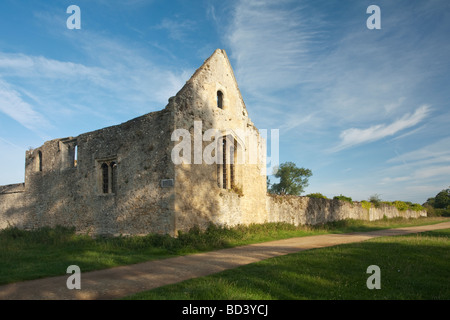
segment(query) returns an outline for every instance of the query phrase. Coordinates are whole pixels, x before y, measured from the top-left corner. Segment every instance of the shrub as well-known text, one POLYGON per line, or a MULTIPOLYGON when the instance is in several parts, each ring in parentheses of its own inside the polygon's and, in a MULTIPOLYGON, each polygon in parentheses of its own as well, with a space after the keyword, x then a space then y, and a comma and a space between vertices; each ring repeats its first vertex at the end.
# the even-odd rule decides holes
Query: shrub
POLYGON ((364 209, 369 210, 370 210, 370 209, 372 205, 372 203, 364 200, 362 202, 361 200, 361 205, 364 209))
POLYGON ((334 196, 333 200, 334 199, 335 200, 339 200, 348 202, 352 204, 353 204, 352 198, 350 197, 343 196, 342 194, 339 196, 334 196))
POLYGON ((427 212, 427 216, 430 217, 434 217, 438 216, 438 214, 433 206, 430 205, 426 203, 425 202, 424 207, 427 212))
POLYGON ((415 203, 413 204, 412 204, 408 207, 412 210, 415 211, 420 211, 425 210, 424 207, 419 204, 415 203))
POLYGON ((442 209, 442 216, 449 217, 450 217, 450 204, 446 209, 442 209))
POLYGON ((381 205, 381 201, 382 203, 380 196, 377 194, 370 196, 369 201, 377 208, 379 208, 381 205))
POLYGON ((400 211, 404 211, 408 209, 409 209, 409 205, 406 203, 402 201, 394 201, 393 205, 400 211))
POLYGON ((425 205, 425 209, 427 212, 427 216, 430 217, 442 217, 440 216, 446 217, 450 217, 450 207, 445 208, 447 209, 435 208, 429 205, 425 205))
POLYGON ((317 198, 328 199, 328 198, 320 193, 312 193, 305 196, 312 198, 317 198))
POLYGON ((16 227, 8 226, 8 227, 0 231, 0 240, 12 240, 28 242, 51 245, 65 243, 72 241, 75 236, 75 228, 58 226, 52 228, 47 226, 32 230, 27 231, 16 227))

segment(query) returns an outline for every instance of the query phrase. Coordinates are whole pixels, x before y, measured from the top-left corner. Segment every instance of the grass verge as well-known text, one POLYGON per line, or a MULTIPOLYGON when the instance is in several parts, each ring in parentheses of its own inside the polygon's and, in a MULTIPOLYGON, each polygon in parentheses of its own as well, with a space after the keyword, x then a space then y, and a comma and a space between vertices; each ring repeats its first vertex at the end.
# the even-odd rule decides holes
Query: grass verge
POLYGON ((350 220, 339 221, 317 226, 301 226, 297 227, 284 223, 268 223, 259 225, 239 226, 232 228, 221 228, 212 226, 205 231, 194 229, 189 232, 180 234, 178 238, 154 234, 143 236, 108 238, 99 238, 95 239, 85 235, 76 234, 73 230, 61 227, 51 228, 44 228, 33 231, 26 231, 15 228, 8 228, 0 231, 0 284, 8 283, 66 274, 66 270, 69 265, 78 265, 82 272, 103 269, 146 261, 248 244, 287 238, 332 233, 358 232, 417 225, 431 224, 450 220, 443 218, 422 218, 409 220, 401 219, 382 220, 373 222, 350 220))
POLYGON ((235 299, 242 300, 302 299, 343 300, 369 299, 374 300, 407 300, 430 299, 449 300, 450 296, 450 229, 447 229, 404 236, 384 237, 373 239, 360 243, 341 245, 327 248, 310 250, 269 259, 205 277, 193 279, 130 296, 125 299, 150 300, 154 299, 225 300, 235 299), (369 276, 366 272, 369 265, 376 265, 380 267, 380 277, 381 289, 368 290, 366 283, 369 276))

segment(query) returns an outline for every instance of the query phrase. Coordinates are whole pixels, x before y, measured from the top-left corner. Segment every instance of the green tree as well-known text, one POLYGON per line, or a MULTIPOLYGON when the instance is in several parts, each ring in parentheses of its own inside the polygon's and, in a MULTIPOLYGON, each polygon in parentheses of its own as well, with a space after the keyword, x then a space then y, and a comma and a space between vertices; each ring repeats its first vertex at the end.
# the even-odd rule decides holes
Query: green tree
POLYGON ((434 208, 435 204, 435 198, 433 197, 429 198, 428 198, 426 202, 422 205, 426 206, 430 206, 434 208))
POLYGON ((377 208, 379 208, 381 204, 382 199, 381 201, 380 195, 376 194, 370 196, 369 201, 370 202, 377 208))
POLYGON ((448 189, 443 190, 436 195, 434 199, 434 207, 437 208, 447 208, 450 204, 450 188, 448 189))
POLYGON ((299 168, 292 162, 285 162, 279 166, 278 170, 274 175, 275 177, 280 179, 279 183, 273 183, 269 192, 282 195, 299 195, 304 192, 304 188, 308 186, 308 178, 312 176, 311 169, 299 168))

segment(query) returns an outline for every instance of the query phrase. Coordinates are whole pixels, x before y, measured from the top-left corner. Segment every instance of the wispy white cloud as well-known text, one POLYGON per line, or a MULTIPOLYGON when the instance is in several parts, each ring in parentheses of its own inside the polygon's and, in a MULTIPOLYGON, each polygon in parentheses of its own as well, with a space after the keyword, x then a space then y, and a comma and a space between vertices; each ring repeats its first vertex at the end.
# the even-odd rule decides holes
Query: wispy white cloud
POLYGON ((419 168, 411 172, 406 175, 394 177, 385 177, 380 181, 383 183, 390 184, 400 182, 405 182, 407 181, 416 183, 421 182, 422 183, 426 181, 441 180, 443 176, 450 176, 450 166, 446 165, 441 165, 437 166, 430 166, 419 168))
POLYGON ((430 111, 430 107, 426 105, 420 107, 412 114, 408 114, 388 125, 384 124, 375 125, 365 129, 352 128, 344 130, 340 135, 341 142, 335 147, 330 150, 332 152, 340 151, 348 148, 382 139, 383 138, 394 135, 403 130, 416 125, 426 118, 430 111))
POLYGON ((307 16, 300 7, 292 8, 285 7, 286 1, 251 1, 239 1, 234 11, 233 18, 228 31, 227 41, 232 49, 232 57, 236 62, 236 72, 241 85, 253 92, 261 90, 270 90, 283 89, 298 84, 303 81, 302 74, 310 61, 310 44, 317 41, 318 29, 318 19, 312 28, 311 17, 307 16))
POLYGON ((19 146, 16 144, 12 142, 1 137, 0 138, 0 142, 2 142, 19 151, 23 152, 24 150, 24 148, 19 146))
POLYGON ((168 33, 170 38, 180 41, 184 40, 187 36, 195 30, 196 26, 195 21, 191 20, 179 20, 164 18, 160 24, 154 28, 166 30, 168 33))
MULTIPOLYGON (((386 123, 390 119, 412 111, 410 105, 416 101, 415 96, 422 83, 434 75, 437 69, 434 65, 430 67, 429 59, 436 55, 435 41, 424 40, 412 32, 398 27, 396 21, 409 22, 412 13, 392 6, 392 16, 386 16, 383 21, 388 25, 395 24, 388 32, 371 32, 353 17, 346 23, 333 16, 333 2, 317 5, 311 1, 263 1, 237 1, 228 30, 226 39, 231 49, 230 57, 235 61, 236 73, 241 89, 253 98, 256 104, 265 104, 267 95, 284 97, 283 106, 286 115, 275 119, 268 114, 258 114, 257 118, 283 126, 289 123, 289 118, 294 114, 310 114, 317 111, 317 116, 303 127, 306 131, 311 126, 329 123, 323 127, 331 137, 336 135, 335 130, 341 130, 355 122, 370 127, 375 123, 386 123), (427 45, 416 46, 423 40, 427 45)), ((430 12, 430 5, 420 4, 426 12, 430 12)), ((377 131, 391 128, 372 128, 377 131)), ((271 108, 279 108, 278 104, 272 104, 271 108)), ((426 99, 419 103, 429 103, 426 99)), ((365 12, 363 4, 360 9, 365 12)))
POLYGON ((106 77, 109 73, 107 69, 96 67, 89 67, 82 64, 55 60, 41 56, 33 56, 20 53, 6 53, 0 52, 0 68, 4 77, 11 76, 29 78, 63 79, 69 79, 86 80, 101 84, 102 78, 106 77))
MULTIPOLYGON (((189 77, 189 71, 155 63, 144 49, 127 45, 121 41, 90 32, 86 32, 71 39, 84 58, 85 64, 68 61, 62 61, 42 56, 34 56, 21 53, 8 53, 0 52, 0 71, 5 81, 2 82, 1 110, 28 128, 40 127, 47 131, 51 128, 50 123, 54 121, 60 122, 70 114, 74 116, 81 107, 98 120, 98 124, 92 129, 112 124, 123 119, 122 117, 130 118, 136 115, 161 109, 166 105, 168 98, 175 94, 189 77), (14 83, 16 88, 22 87, 27 89, 14 90, 10 83, 14 83), (14 109, 8 109, 13 102, 18 106, 14 109), (26 100, 22 99, 23 95, 28 96, 26 100)), ((66 37, 73 37, 70 33, 66 37)), ((79 131, 68 133, 75 134, 79 131)))
POLYGON ((295 114, 290 116, 283 124, 280 129, 286 132, 292 130, 292 129, 307 125, 308 123, 315 122, 319 121, 320 120, 316 120, 317 115, 314 113, 307 114, 307 115, 299 113, 300 114, 295 114))
POLYGON ((450 162, 450 137, 446 137, 416 150, 411 151, 397 156, 389 159, 387 163, 398 163, 421 164, 419 165, 434 163, 445 163, 450 162))
POLYGON ((25 127, 36 132, 42 132, 44 128, 48 128, 50 125, 47 119, 41 114, 35 110, 30 104, 23 100, 21 95, 8 83, 0 78, 0 111, 7 115, 18 122, 25 127))
POLYGON ((417 134, 417 133, 423 131, 426 127, 427 129, 427 125, 423 125, 413 130, 407 132, 399 136, 397 136, 391 139, 390 142, 395 141, 402 139, 403 139, 412 135, 417 134))
POLYGON ((207 17, 211 19, 216 23, 218 22, 218 19, 216 15, 216 10, 213 4, 209 2, 208 2, 206 10, 207 17))
POLYGON ((391 188, 393 193, 397 193, 400 188, 410 198, 418 197, 424 194, 429 194, 423 200, 434 195, 439 191, 447 186, 450 176, 450 137, 446 137, 435 142, 424 146, 415 150, 400 154, 386 161, 388 165, 385 169, 379 171, 377 174, 380 178, 379 183, 384 188, 391 188))
POLYGON ((134 107, 140 110, 144 105, 147 109, 149 104, 156 104, 158 109, 165 106, 168 98, 176 93, 188 78, 188 74, 193 70, 179 69, 169 65, 166 65, 153 56, 151 52, 138 44, 134 46, 116 39, 92 33, 86 33, 83 37, 79 37, 74 41, 78 41, 80 50, 92 63, 103 70, 107 70, 108 74, 102 77, 102 87, 109 92, 113 92, 115 97, 124 103, 134 104, 134 107))
POLYGON ((406 98, 404 97, 400 97, 397 101, 393 102, 390 102, 384 105, 383 107, 388 114, 396 110, 402 105, 406 98))
POLYGON ((115 8, 120 7, 121 9, 124 8, 132 9, 137 8, 141 8, 142 6, 149 5, 155 2, 155 0, 129 0, 125 1, 121 0, 96 0, 99 2, 104 6, 107 6, 115 8))

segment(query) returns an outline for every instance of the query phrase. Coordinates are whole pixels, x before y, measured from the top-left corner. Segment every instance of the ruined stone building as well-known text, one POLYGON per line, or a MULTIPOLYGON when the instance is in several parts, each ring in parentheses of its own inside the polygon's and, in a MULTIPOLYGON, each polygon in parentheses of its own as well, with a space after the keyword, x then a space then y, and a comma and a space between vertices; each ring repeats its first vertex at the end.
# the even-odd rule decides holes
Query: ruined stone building
MULTIPOLYGON (((237 157, 249 157, 250 140, 258 141, 258 132, 249 117, 225 51, 217 49, 195 73, 163 110, 150 113, 121 124, 72 137, 47 141, 42 146, 26 152, 25 183, 0 187, 0 228, 8 224, 31 228, 47 225, 75 226, 77 230, 103 234, 142 234, 152 232, 176 234, 178 230, 186 230, 195 225, 204 226, 211 223, 232 225, 237 223, 264 222, 266 178, 263 172, 264 157, 242 168, 245 161, 238 161, 237 157), (198 148, 203 149, 214 142, 214 136, 207 141, 202 141, 203 134, 209 129, 215 129, 217 144, 210 154, 223 160, 213 164, 198 159, 198 148), (179 150, 183 161, 179 164, 172 160, 172 154, 182 146, 182 137, 173 133, 191 133, 191 155, 183 154, 187 150, 179 150), (194 141, 194 130, 198 131, 199 140, 194 141)), ((254 145, 251 156, 260 151, 259 145, 254 145)))
MULTIPOLYGON (((218 49, 202 65, 175 96, 171 97, 163 110, 150 113, 121 124, 72 137, 47 141, 42 146, 26 152, 25 183, 0 186, 0 230, 10 225, 28 229, 59 225, 75 227, 77 231, 95 234, 136 234, 161 233, 176 235, 179 230, 186 231, 194 226, 204 227, 211 223, 230 226, 238 224, 261 223, 268 221, 282 221, 297 224, 311 224, 349 217, 374 220, 386 216, 399 216, 398 212, 366 210, 358 206, 318 199, 266 196, 266 158, 265 143, 250 119, 225 51, 218 49)), ((416 213, 406 213, 412 217, 416 213)))

